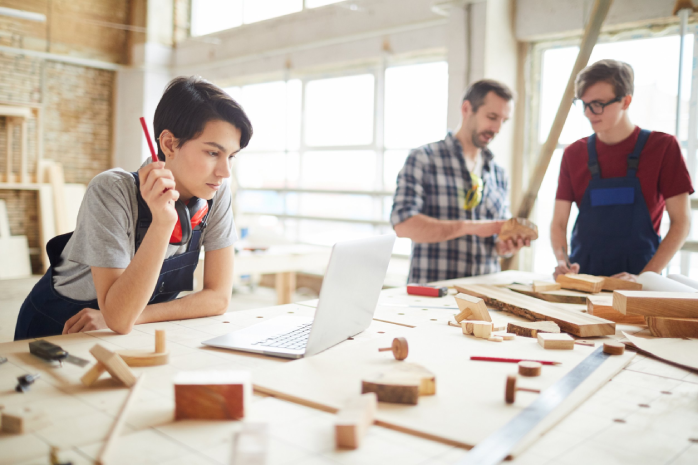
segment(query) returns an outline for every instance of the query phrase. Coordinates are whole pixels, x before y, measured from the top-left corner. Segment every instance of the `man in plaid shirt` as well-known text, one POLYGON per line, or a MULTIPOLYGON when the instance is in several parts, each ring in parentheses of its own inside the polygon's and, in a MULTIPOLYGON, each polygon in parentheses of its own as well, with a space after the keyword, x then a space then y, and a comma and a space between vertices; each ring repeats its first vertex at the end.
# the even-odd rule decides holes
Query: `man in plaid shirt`
POLYGON ((530 243, 521 240, 501 242, 496 237, 504 221, 510 217, 508 205, 508 180, 502 167, 496 164, 487 146, 510 116, 513 94, 505 85, 493 80, 483 80, 473 83, 465 94, 461 107, 462 121, 455 133, 449 132, 444 140, 428 144, 411 151, 398 177, 391 218, 391 222, 398 236, 411 238, 413 242, 409 282, 422 283, 493 273, 500 271, 499 256, 509 256, 530 243))

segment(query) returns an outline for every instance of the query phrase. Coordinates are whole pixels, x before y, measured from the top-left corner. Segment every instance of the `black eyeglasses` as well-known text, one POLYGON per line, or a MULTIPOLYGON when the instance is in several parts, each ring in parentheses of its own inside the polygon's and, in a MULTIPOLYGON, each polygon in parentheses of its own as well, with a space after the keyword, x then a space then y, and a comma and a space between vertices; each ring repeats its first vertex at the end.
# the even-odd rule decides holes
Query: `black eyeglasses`
POLYGON ((591 113, 595 115, 599 115, 603 114, 605 107, 614 103, 622 101, 622 97, 617 97, 614 99, 604 103, 596 100, 588 103, 586 103, 580 99, 575 99, 575 103, 581 103, 584 111, 588 108, 591 112, 591 113))

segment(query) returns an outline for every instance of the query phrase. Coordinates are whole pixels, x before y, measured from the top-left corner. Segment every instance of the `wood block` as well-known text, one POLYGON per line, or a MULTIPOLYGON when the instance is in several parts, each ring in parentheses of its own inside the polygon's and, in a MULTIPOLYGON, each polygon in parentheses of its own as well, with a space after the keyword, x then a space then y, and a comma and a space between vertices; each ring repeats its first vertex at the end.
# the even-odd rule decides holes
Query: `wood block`
POLYGON ((486 339, 490 337, 492 332, 492 323, 484 321, 473 321, 473 334, 475 337, 482 338, 486 339))
POLYGON ((243 371, 191 371, 178 373, 174 378, 175 401, 175 420, 195 419, 206 420, 237 420, 245 417, 252 394, 251 376, 249 372, 243 371))
POLYGON ((252 423, 244 422, 241 430, 234 433, 233 442, 233 447, 231 464, 260 465, 266 465, 267 459, 268 428, 266 424, 262 423, 252 423))
POLYGON ((623 314, 631 314, 647 316, 669 317, 676 318, 698 318, 698 293, 666 292, 630 291, 614 291, 613 296, 613 308, 623 314))
POLYGON ((522 361, 518 363, 518 371, 519 375, 527 377, 533 377, 540 376, 542 367, 541 363, 533 361, 522 361))
POLYGON ((698 338, 698 318, 675 318, 653 317, 644 317, 652 335, 656 337, 675 338, 698 338))
POLYGON ((643 290, 643 284, 637 282, 633 282, 621 279, 609 277, 604 277, 604 281, 602 289, 607 291, 624 290, 643 290))
POLYGON ((544 333, 538 333, 537 337, 539 345, 541 345, 544 349, 557 350, 570 350, 574 349, 574 339, 567 334, 561 333, 562 334, 544 333))
POLYGON ((501 287, 476 284, 461 285, 457 284, 453 286, 460 292, 484 299, 488 308, 494 308, 519 315, 529 320, 546 320, 556 322, 561 331, 581 337, 604 336, 616 333, 616 326, 614 322, 583 313, 569 310, 560 306, 518 293, 501 287))
POLYGON ((93 366, 82 376, 81 381, 85 386, 89 387, 93 385, 106 370, 106 367, 100 362, 98 362, 93 366))
POLYGON ((603 352, 610 355, 622 355, 625 351, 625 345, 622 343, 614 341, 607 341, 609 342, 604 342, 603 347, 603 352))
POLYGON ((562 289, 560 283, 554 283, 542 281, 533 281, 532 288, 534 292, 539 292, 554 291, 562 289))
POLYGON ((460 293, 455 296, 455 299, 461 313, 455 316, 456 321, 460 323, 464 320, 492 321, 491 317, 483 299, 460 293))
POLYGON ((507 326, 507 332, 516 335, 526 337, 536 338, 539 332, 548 333, 560 333, 560 328, 556 323, 549 321, 538 321, 536 322, 510 322, 507 326))
POLYGON ((525 218, 511 218, 503 224, 497 239, 504 241, 510 239, 515 240, 519 238, 528 239, 532 241, 538 239, 538 228, 533 222, 525 218))
POLYGON ((335 432, 336 448, 357 449, 359 446, 368 429, 373 423, 377 407, 377 397, 375 393, 372 392, 350 399, 338 413, 335 423, 335 432))
POLYGON ((362 393, 375 392, 379 402, 402 403, 416 405, 420 395, 434 395, 436 391, 435 376, 433 373, 420 365, 411 363, 401 363, 396 365, 388 371, 370 376, 362 380, 362 393))
POLYGON ((10 407, 3 409, 1 419, 2 431, 6 433, 17 434, 24 434, 36 431, 52 424, 43 411, 34 408, 29 406, 21 407, 10 407))
POLYGON ((134 374, 120 356, 98 344, 97 344, 90 349, 90 353, 100 362, 104 365, 105 369, 109 372, 111 376, 120 381, 124 384, 129 387, 133 386, 136 382, 136 378, 134 374))
POLYGON ((624 315, 613 308, 613 294, 602 293, 597 295, 591 295, 587 296, 587 312, 592 315, 622 324, 641 325, 645 325, 645 318, 640 315, 624 315))
POLYGON ((565 289, 569 289, 593 293, 601 292, 604 284, 605 278, 590 275, 569 273, 565 275, 558 275, 556 281, 561 284, 561 287, 565 289))

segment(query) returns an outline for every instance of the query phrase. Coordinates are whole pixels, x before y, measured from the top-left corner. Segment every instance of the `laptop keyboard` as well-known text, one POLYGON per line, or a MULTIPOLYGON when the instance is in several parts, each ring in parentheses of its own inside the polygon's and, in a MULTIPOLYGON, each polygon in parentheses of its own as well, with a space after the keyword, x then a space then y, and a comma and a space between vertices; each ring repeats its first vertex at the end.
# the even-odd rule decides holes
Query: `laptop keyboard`
POLYGON ((289 332, 285 333, 260 341, 253 343, 253 345, 258 345, 266 347, 270 347, 292 349, 302 349, 306 346, 312 325, 312 322, 301 326, 289 332))

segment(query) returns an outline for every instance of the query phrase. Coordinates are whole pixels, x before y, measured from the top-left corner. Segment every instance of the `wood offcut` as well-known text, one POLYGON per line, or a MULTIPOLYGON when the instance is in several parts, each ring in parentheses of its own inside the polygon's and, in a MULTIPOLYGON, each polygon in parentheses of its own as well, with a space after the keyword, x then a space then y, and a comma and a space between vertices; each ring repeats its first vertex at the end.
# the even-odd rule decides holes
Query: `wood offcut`
POLYGON ((630 314, 648 316, 678 318, 698 318, 698 293, 666 292, 630 291, 614 291, 613 296, 613 308, 623 314, 630 314))
POLYGON ((645 317, 646 322, 652 335, 656 337, 673 338, 693 338, 698 339, 698 318, 677 318, 655 317, 645 317))
POLYGON ((589 295, 586 297, 587 310, 588 314, 609 320, 620 324, 641 325, 645 325, 645 318, 641 315, 625 315, 621 313, 613 308, 613 294, 601 293, 596 295, 589 295))
POLYGON ((602 291, 605 280, 605 278, 591 275, 570 273, 563 275, 558 275, 556 281, 561 284, 561 288, 581 291, 591 293, 598 293, 602 291))
POLYGON ((337 418, 335 422, 335 440, 337 448, 350 449, 358 449, 362 440, 369 428, 373 423, 377 407, 377 397, 375 392, 369 392, 356 397, 349 400, 337 414, 337 418))

